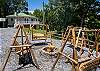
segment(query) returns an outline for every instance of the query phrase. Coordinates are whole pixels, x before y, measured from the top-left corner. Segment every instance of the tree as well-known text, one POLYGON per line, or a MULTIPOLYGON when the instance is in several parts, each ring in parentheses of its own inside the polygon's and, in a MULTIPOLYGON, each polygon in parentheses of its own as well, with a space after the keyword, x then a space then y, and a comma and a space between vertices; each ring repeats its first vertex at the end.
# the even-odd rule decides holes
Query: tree
POLYGON ((16 13, 23 12, 27 12, 28 10, 28 4, 26 0, 0 0, 0 15, 1 17, 5 17, 10 14, 14 14, 14 12, 18 12, 16 13))
POLYGON ((49 24, 50 28, 50 29, 54 30, 63 31, 65 27, 66 28, 68 25, 81 26, 83 27, 84 26, 90 27, 92 28, 94 24, 96 28, 98 24, 99 23, 97 18, 96 15, 97 15, 96 12, 97 14, 100 10, 100 2, 99 2, 95 0, 49 0, 49 2, 46 6, 45 4, 45 18, 46 18, 45 22, 49 24), (94 18, 94 20, 92 20, 91 16, 95 17, 94 18), (92 23, 93 22, 95 23, 92 23))
MULTIPOLYGON (((58 19, 59 23, 62 19, 62 22, 60 22, 64 24, 62 24, 62 28, 67 25, 69 25, 69 23, 77 23, 73 25, 76 25, 81 26, 88 25, 89 24, 91 28, 91 26, 94 24, 90 24, 88 23, 90 22, 85 22, 85 20, 88 20, 86 19, 91 17, 89 16, 91 13, 91 16, 94 16, 97 23, 96 13, 99 12, 100 12, 100 2, 99 2, 95 0, 49 0, 50 4, 55 8, 53 9, 57 9, 54 11, 58 10, 58 12, 56 12, 58 16, 56 16, 60 19, 58 19)), ((92 23, 92 20, 91 21, 92 23)))
POLYGON ((38 9, 35 9, 33 13, 34 16, 38 18, 41 23, 43 20, 43 14, 42 10, 38 9))
POLYGON ((3 17, 4 13, 4 8, 5 0, 0 0, 0 17, 3 17))
POLYGON ((81 26, 84 26, 85 24, 85 20, 91 12, 92 15, 93 14, 95 13, 96 15, 96 11, 97 13, 100 7, 100 5, 99 7, 100 2, 98 2, 95 0, 70 0, 70 1, 75 13, 76 13, 77 17, 78 15, 81 21, 81 26), (98 5, 98 9, 97 7, 98 5))

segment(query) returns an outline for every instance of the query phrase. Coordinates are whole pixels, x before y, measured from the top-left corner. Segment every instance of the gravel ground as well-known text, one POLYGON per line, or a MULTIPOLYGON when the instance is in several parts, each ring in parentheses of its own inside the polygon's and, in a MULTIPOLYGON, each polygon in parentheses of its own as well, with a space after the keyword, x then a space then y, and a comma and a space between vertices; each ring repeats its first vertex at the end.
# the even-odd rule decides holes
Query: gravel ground
MULTIPOLYGON (((17 69, 21 66, 18 65, 18 55, 14 53, 16 52, 12 52, 5 68, 5 71, 15 71, 13 70, 20 71, 50 71, 51 68, 53 63, 54 63, 54 62, 56 58, 52 56, 44 55, 46 54, 41 53, 41 48, 45 46, 40 46, 38 47, 33 47, 36 49, 33 49, 38 63, 41 69, 41 70, 36 69, 35 66, 31 65, 32 64, 27 65, 21 69, 17 69)), ((1 29, 0 30, 0 46, 1 44, 0 48, 1 46, 0 51, 0 64, 3 62, 7 49, 9 49, 9 47, 11 44, 12 39, 14 34, 15 34, 16 30, 17 29, 11 28, 3 28, 1 29)), ((71 71, 71 65, 70 64, 66 64, 64 60, 59 60, 59 61, 56 66, 55 71, 71 71)), ((59 48, 60 45, 60 41, 56 40, 54 40, 55 45, 58 45, 59 48)))
MULTIPOLYGON (((35 67, 31 65, 32 64, 27 65, 21 69, 17 69, 21 66, 18 65, 18 55, 14 52, 12 52, 5 68, 5 71, 50 71, 51 68, 56 58, 52 56, 46 55, 41 52, 41 48, 45 46, 36 46, 34 47, 35 46, 31 47, 35 49, 31 49, 34 50, 35 55, 38 63, 41 69, 41 70, 36 69, 35 67)), ((7 53, 6 50, 7 52, 7 48, 8 50, 10 45, 11 45, 12 38, 16 31, 16 29, 12 28, 4 28, 0 29, 0 64, 3 62, 5 54, 7 53)), ((72 68, 70 64, 69 63, 67 64, 64 62, 66 61, 65 58, 63 58, 59 60, 56 66, 54 71, 71 71, 71 67, 72 68)), ((60 43, 62 42, 58 40, 53 40, 53 43, 58 47, 62 46, 61 45, 60 43)), ((65 53, 69 55, 72 51, 72 49, 66 48, 64 51, 65 53)), ((100 71, 100 69, 96 70, 99 71, 100 71)))

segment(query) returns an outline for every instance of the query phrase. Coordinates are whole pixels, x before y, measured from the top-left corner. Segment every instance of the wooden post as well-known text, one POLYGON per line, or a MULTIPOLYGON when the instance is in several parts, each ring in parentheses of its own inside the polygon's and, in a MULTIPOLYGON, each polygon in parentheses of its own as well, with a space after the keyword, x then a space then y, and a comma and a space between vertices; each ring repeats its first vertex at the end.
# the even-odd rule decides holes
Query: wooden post
POLYGON ((31 29, 32 33, 31 31, 32 41, 33 39, 33 26, 34 28, 33 24, 31 29))
POLYGON ((21 55, 25 52, 23 51, 30 52, 31 53, 33 61, 35 61, 36 67, 37 68, 39 69, 39 65, 38 65, 34 54, 31 48, 31 45, 28 44, 30 44, 28 39, 28 35, 27 37, 25 30, 24 32, 24 26, 19 24, 18 26, 18 30, 13 39, 12 45, 10 46, 13 46, 9 48, 11 49, 9 49, 6 57, 0 69, 0 71, 4 71, 6 65, 8 61, 9 57, 11 53, 12 48, 15 48, 16 53, 20 55, 21 53, 21 55), (19 35, 21 35, 21 39, 22 45, 19 44, 17 40, 17 37, 19 33, 20 30, 21 34, 19 35), (24 40, 23 35, 25 34, 25 43, 24 40), (23 47, 26 47, 24 50, 23 47), (24 44, 25 44, 25 45, 24 46, 24 44))
MULTIPOLYGON (((77 61, 78 63, 78 59, 77 50, 74 48, 77 48, 79 40, 80 34, 82 29, 83 28, 79 29, 79 31, 77 39, 75 45, 73 49, 73 59, 77 61)), ((72 63, 72 70, 75 71, 79 71, 79 64, 76 65, 75 63, 72 63)), ((74 34, 74 36, 75 36, 75 35, 74 34)))
POLYGON ((99 35, 98 32, 95 31, 95 41, 96 47, 95 45, 96 49, 96 57, 98 57, 98 51, 99 45, 97 39, 97 35, 99 35))
POLYGON ((46 23, 45 28, 46 26, 46 30, 45 34, 46 38, 45 43, 47 39, 48 34, 47 36, 48 29, 48 25, 46 23))
POLYGON ((32 56, 32 58, 36 65, 38 69, 40 69, 36 59, 34 53, 31 48, 29 48, 32 56))
MULTIPOLYGON (((80 52, 80 58, 82 54, 82 51, 84 43, 86 44, 85 39, 85 32, 82 32, 82 40, 80 52)), ((85 28, 84 29, 85 31, 85 28)))
POLYGON ((13 38, 12 45, 14 45, 17 38, 18 33, 19 35, 20 28, 20 24, 18 27, 18 30, 16 34, 15 34, 13 38))
POLYGON ((98 57, 98 51, 99 45, 100 44, 96 43, 96 57, 98 57))
MULTIPOLYGON (((62 53, 67 41, 68 41, 68 40, 71 30, 69 30, 68 34, 66 38, 66 39, 62 45, 61 49, 60 50, 61 54, 62 53)), ((52 69, 51 67, 51 71, 53 71, 56 65, 56 64, 58 61, 61 55, 59 52, 56 60, 55 63, 54 62, 52 69)))
POLYGON ((76 35, 75 28, 72 29, 72 30, 73 42, 74 46, 76 43, 76 35))
MULTIPOLYGON (((25 31, 26 30, 23 30, 26 40, 24 43, 28 42, 27 43, 27 44, 31 44, 30 43, 28 39, 28 37, 25 31)), ((24 29, 24 26, 21 27, 24 29)))

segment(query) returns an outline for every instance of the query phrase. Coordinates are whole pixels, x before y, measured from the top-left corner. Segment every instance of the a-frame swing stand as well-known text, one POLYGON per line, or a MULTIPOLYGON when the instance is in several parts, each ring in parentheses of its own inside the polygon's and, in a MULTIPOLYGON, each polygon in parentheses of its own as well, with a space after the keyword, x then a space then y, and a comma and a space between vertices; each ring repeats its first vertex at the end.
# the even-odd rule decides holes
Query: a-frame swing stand
MULTIPOLYGON (((89 30, 81 27, 77 27, 79 28, 77 29, 73 27, 69 27, 66 31, 65 35, 64 36, 62 46, 58 53, 58 55, 56 61, 54 63, 52 69, 51 67, 51 71, 54 71, 54 69, 58 61, 62 55, 66 57, 71 63, 72 67, 72 71, 86 71, 92 68, 97 67, 100 63, 100 57, 98 55, 99 46, 98 46, 98 41, 96 39, 97 39, 97 35, 98 35, 100 34, 96 34, 99 32, 100 32, 100 31, 94 30, 93 29, 89 30), (96 42, 97 44, 95 45, 96 47, 95 46, 96 50, 96 56, 94 56, 94 55, 90 50, 88 51, 87 52, 91 55, 89 56, 86 58, 82 59, 81 57, 83 52, 82 53, 83 48, 84 50, 83 45, 86 46, 86 45, 90 46, 89 42, 91 42, 95 43, 96 42), (73 48, 72 46, 73 50, 73 54, 72 58, 66 55, 63 51, 68 40, 69 41, 70 40, 71 42, 72 45, 73 43, 73 48), (95 41, 91 41, 87 38, 85 38, 84 34, 88 32, 91 32, 95 34, 95 40, 95 41), (79 48, 80 48, 79 52, 80 50, 80 58, 78 56, 77 52, 77 48, 79 48), (80 41, 80 35, 82 37, 81 46, 79 47, 80 41), (94 58, 92 61, 90 57, 91 56, 94 58), (78 32, 78 35, 76 35, 76 32, 78 32), (87 40, 88 42, 89 43, 86 42, 87 40), (80 59, 81 61, 78 60, 80 59)), ((90 44, 93 45, 94 47, 94 44, 90 44)))
POLYGON ((19 64, 20 64, 24 65, 21 67, 23 67, 28 64, 32 64, 33 65, 38 69, 39 69, 39 64, 38 66, 37 61, 34 54, 33 50, 31 48, 30 41, 29 43, 28 36, 27 37, 26 33, 24 29, 24 26, 19 24, 19 26, 18 24, 16 28, 18 29, 16 33, 13 38, 12 45, 11 44, 9 51, 8 49, 8 53, 6 55, 5 59, 0 68, 0 71, 4 71, 4 70, 9 58, 13 48, 14 50, 15 48, 15 52, 19 55, 20 60, 19 58, 19 64), (24 56, 24 59, 20 61, 21 57, 22 59, 24 56), (28 57, 29 59, 28 60, 30 61, 27 61, 27 59, 28 57), (19 41, 20 39, 21 43, 17 41, 19 41), (19 38, 19 39, 16 38, 20 37, 19 38), (25 60, 26 60, 26 61, 25 62, 25 60))

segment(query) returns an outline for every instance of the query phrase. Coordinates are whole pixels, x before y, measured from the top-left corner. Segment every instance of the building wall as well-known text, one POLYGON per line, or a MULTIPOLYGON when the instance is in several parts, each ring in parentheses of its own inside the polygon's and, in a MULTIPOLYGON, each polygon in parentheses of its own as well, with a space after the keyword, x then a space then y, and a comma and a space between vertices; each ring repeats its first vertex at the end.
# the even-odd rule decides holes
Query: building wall
POLYGON ((17 18, 7 18, 8 20, 8 25, 9 27, 13 27, 17 25, 18 24, 27 24, 25 25, 30 24, 39 24, 39 23, 38 19, 34 18, 24 17, 21 17, 17 18))
POLYGON ((15 22, 15 18, 12 18, 8 17, 7 20, 9 28, 10 27, 14 27, 15 22))
POLYGON ((6 28, 7 27, 6 18, 0 18, 0 28, 6 28))

